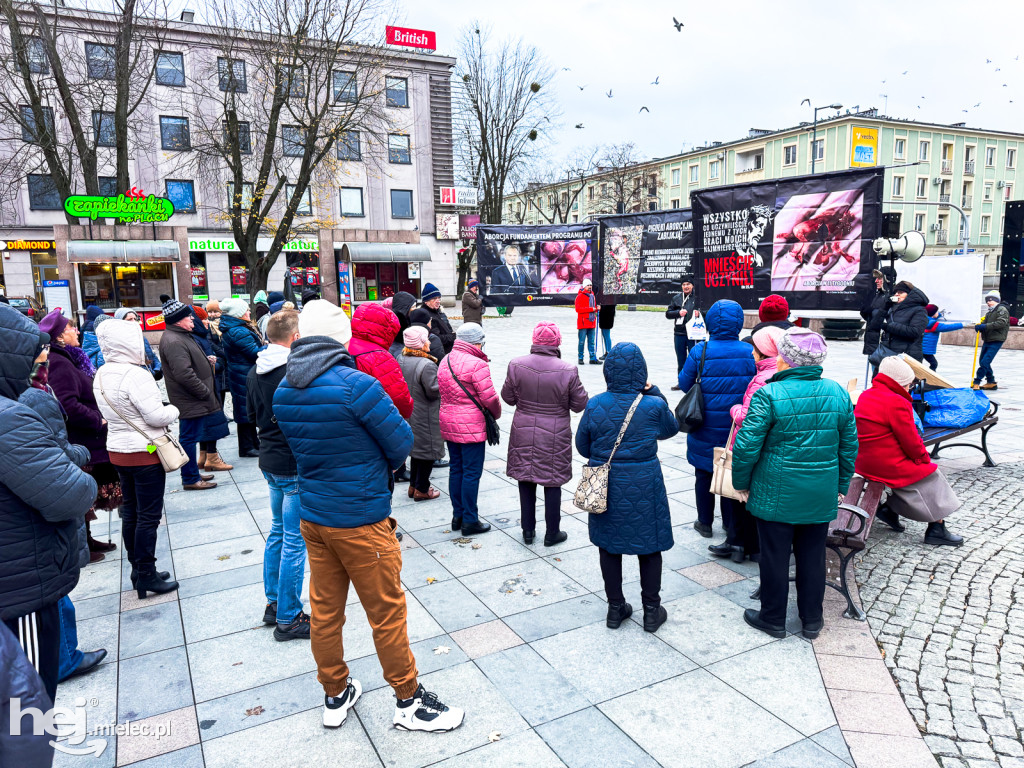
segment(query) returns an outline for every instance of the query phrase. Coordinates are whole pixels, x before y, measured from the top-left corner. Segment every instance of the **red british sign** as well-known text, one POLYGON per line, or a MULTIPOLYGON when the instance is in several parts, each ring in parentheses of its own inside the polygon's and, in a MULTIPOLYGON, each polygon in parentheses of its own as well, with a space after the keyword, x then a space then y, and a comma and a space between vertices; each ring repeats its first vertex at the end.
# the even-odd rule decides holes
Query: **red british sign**
POLYGON ((386 33, 388 44, 431 50, 436 50, 436 32, 391 26, 386 26, 386 33))

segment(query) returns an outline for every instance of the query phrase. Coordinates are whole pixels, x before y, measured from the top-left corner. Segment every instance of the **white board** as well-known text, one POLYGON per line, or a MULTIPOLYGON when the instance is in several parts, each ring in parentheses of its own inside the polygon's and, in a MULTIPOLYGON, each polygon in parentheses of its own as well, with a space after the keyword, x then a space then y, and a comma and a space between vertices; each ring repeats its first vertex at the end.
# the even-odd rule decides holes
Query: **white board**
POLYGON ((926 255, 915 263, 896 262, 897 279, 911 282, 928 296, 929 301, 944 310, 947 321, 977 323, 983 312, 983 293, 984 257, 982 253, 961 255, 926 255))
POLYGON ((43 280, 43 300, 48 312, 60 308, 63 315, 69 319, 73 319, 71 303, 70 284, 68 280, 43 280))

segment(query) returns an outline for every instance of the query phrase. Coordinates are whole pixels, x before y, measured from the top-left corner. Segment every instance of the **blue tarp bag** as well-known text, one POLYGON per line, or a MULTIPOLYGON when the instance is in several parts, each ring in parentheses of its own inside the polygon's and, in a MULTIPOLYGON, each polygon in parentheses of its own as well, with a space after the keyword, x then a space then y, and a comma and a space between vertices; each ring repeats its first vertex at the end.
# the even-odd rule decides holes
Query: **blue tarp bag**
POLYGON ((923 420, 925 427, 964 428, 982 420, 988 412, 990 405, 988 398, 983 392, 966 388, 935 389, 924 393, 922 398, 930 407, 923 420))

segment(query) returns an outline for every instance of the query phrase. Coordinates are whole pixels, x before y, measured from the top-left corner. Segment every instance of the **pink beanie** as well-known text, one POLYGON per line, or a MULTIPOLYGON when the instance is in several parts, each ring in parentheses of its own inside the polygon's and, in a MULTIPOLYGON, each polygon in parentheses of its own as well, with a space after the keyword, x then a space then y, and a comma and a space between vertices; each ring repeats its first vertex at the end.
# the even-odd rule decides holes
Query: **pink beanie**
POLYGON ((536 326, 533 333, 532 343, 538 345, 558 347, 561 341, 561 334, 557 324, 550 322, 540 322, 536 326))
POLYGON ((777 344, 779 340, 784 335, 785 331, 777 326, 767 326, 757 331, 753 336, 753 341, 754 345, 759 352, 766 357, 773 358, 778 356, 777 344))
POLYGON ((403 340, 405 347, 412 349, 422 349, 428 340, 428 331, 426 327, 420 326, 411 326, 403 332, 403 340))

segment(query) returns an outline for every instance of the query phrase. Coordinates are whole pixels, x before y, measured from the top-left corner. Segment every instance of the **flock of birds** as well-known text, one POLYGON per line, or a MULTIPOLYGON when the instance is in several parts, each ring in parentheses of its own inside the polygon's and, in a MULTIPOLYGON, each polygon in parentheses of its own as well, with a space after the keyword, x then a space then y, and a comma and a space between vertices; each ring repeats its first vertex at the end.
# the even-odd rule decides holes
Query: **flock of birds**
MULTIPOLYGON (((979 101, 969 108, 965 108, 961 110, 962 113, 969 114, 971 109, 980 108, 983 104, 979 101)), ((985 61, 986 67, 995 63, 992 59, 986 57, 985 61)), ((1002 72, 1002 67, 997 66, 993 68, 993 73, 1002 72)), ((901 73, 902 76, 906 76, 911 73, 909 69, 901 73)), ((1008 88, 1010 84, 1003 82, 1001 88, 1008 88)), ((1017 55, 1014 59, 1015 62, 1020 62, 1020 55, 1017 55)), ((1010 97, 1007 102, 1012 105, 1015 101, 1010 97)), ((887 99, 889 94, 883 93, 880 96, 887 99)), ((919 104, 915 106, 918 111, 923 107, 919 104)), ((926 100, 926 96, 922 95, 920 97, 921 100, 926 100)), ((887 82, 884 78, 881 82, 884 86, 887 82)))

